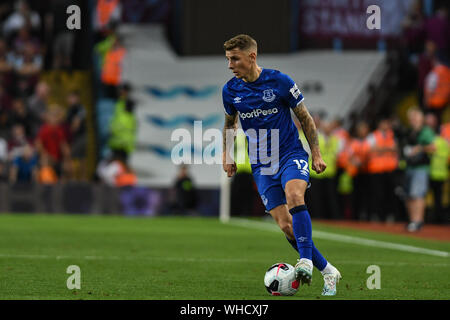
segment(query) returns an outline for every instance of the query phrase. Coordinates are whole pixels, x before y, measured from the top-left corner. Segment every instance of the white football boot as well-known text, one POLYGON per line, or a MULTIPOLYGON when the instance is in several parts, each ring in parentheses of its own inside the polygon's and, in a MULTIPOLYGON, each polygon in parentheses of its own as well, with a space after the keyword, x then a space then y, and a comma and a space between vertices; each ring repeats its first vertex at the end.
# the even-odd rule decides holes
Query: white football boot
POLYGON ((306 284, 310 285, 312 280, 313 266, 312 261, 308 259, 299 259, 296 265, 295 266, 295 274, 296 278, 300 283, 302 285, 306 283, 306 284))
POLYGON ((323 275, 324 279, 324 285, 322 293, 322 295, 327 296, 332 296, 336 295, 336 288, 337 284, 342 277, 339 271, 335 268, 334 267, 334 271, 330 273, 326 273, 323 275))

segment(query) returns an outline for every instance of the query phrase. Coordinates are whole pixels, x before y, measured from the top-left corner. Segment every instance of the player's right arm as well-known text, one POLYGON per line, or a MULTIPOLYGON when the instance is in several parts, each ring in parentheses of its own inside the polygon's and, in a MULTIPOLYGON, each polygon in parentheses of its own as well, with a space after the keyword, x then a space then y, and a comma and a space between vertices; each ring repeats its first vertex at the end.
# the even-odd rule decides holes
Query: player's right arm
POLYGON ((312 160, 312 169, 318 173, 323 172, 326 168, 326 164, 323 160, 320 152, 318 136, 317 130, 313 119, 307 109, 304 103, 304 98, 296 83, 287 75, 280 73, 279 76, 279 81, 280 81, 284 99, 288 107, 290 107, 297 118, 308 142, 310 148, 312 160))
POLYGON ((313 170, 319 173, 323 172, 326 168, 326 164, 323 160, 320 152, 318 136, 316 127, 314 121, 312 117, 308 111, 303 101, 301 101, 296 107, 292 109, 294 113, 298 119, 301 125, 303 131, 310 147, 312 159, 312 166, 313 170))
POLYGON ((237 126, 238 112, 233 104, 232 95, 229 91, 228 83, 223 86, 222 95, 225 114, 225 121, 223 131, 223 157, 222 162, 224 171, 227 173, 228 177, 232 177, 236 173, 237 169, 234 159, 231 156, 230 149, 234 147, 234 141, 235 133, 237 126))
POLYGON ((225 121, 223 131, 223 168, 226 173, 228 177, 232 177, 236 172, 237 168, 235 162, 233 158, 231 158, 230 152, 233 145, 232 141, 227 141, 227 135, 229 139, 235 136, 235 132, 237 128, 237 113, 233 114, 234 115, 229 115, 225 112, 225 121))

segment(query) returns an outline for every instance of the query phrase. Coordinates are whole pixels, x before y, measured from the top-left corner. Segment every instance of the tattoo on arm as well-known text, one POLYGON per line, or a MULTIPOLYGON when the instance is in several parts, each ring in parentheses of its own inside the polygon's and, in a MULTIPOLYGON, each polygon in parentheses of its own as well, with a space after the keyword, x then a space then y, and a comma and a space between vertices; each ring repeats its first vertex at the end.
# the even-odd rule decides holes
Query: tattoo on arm
POLYGON ((313 119, 306 108, 303 102, 299 103, 293 110, 294 113, 298 119, 301 125, 302 129, 309 144, 312 153, 319 152, 319 144, 317 130, 313 119))
POLYGON ((237 128, 237 113, 236 113, 233 115, 229 115, 225 113, 225 122, 223 132, 223 149, 225 152, 226 148, 226 141, 227 133, 226 135, 227 129, 231 129, 236 130, 237 128))

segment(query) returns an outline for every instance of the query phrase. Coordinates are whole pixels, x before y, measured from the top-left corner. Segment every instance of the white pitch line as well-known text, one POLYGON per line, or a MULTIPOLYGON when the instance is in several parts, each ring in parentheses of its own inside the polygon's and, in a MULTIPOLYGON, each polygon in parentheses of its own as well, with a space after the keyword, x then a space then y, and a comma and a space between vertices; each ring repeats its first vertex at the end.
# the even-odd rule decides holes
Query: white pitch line
MULTIPOLYGON (((263 259, 227 258, 196 258, 188 257, 190 258, 176 257, 150 257, 130 256, 126 257, 110 256, 107 257, 103 256, 57 256, 43 255, 21 254, 0 254, 0 259, 28 259, 35 260, 40 259, 63 260, 98 260, 102 261, 107 260, 123 260, 131 261, 135 260, 144 261, 142 260, 151 261, 166 261, 185 262, 200 263, 205 262, 228 263, 266 263, 267 259, 263 259)), ((333 260, 338 265, 367 265, 376 264, 382 266, 403 266, 412 265, 428 267, 446 267, 450 266, 450 263, 429 263, 419 262, 389 261, 373 261, 351 260, 333 260)))
POLYGON ((254 262, 254 259, 226 258, 203 258, 181 257, 163 257, 141 256, 127 256, 123 257, 115 256, 91 256, 93 255, 85 256, 58 256, 44 255, 22 254, 4 254, 0 253, 0 259, 43 259, 66 260, 70 259, 75 260, 79 259, 84 260, 138 260, 161 261, 188 262, 206 262, 229 263, 233 263, 254 262))
MULTIPOLYGON (((354 244, 395 250, 414 253, 418 253, 442 257, 450 257, 450 252, 435 250, 430 249, 395 243, 350 236, 321 231, 314 231, 313 229, 312 235, 316 238, 354 244)), ((281 232, 279 228, 276 224, 240 218, 232 218, 229 223, 234 225, 256 229, 273 231, 277 232, 281 232)))

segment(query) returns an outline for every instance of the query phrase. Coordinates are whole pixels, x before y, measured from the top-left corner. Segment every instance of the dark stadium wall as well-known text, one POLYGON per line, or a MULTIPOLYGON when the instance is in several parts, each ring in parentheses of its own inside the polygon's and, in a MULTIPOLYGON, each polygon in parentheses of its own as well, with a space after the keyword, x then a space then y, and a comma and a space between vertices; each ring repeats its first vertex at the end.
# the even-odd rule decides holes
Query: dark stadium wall
POLYGON ((309 49, 313 48, 322 49, 358 49, 381 50, 388 48, 393 48, 399 45, 401 34, 401 23, 411 6, 414 0, 398 0, 394 1, 374 0, 369 1, 363 0, 343 0, 337 1, 315 0, 297 0, 298 8, 298 22, 297 26, 299 34, 299 49, 309 49), (369 29, 366 24, 367 20, 370 15, 366 11, 370 5, 377 5, 380 9, 381 29, 369 29))
POLYGON ((183 209, 178 206, 180 199, 171 199, 171 190, 167 188, 162 188, 139 186, 118 188, 87 182, 68 182, 49 185, 19 183, 11 185, 4 183, 0 183, 0 212, 22 213, 26 212, 35 213, 52 213, 99 214, 115 214, 131 216, 182 215, 217 216, 219 211, 219 205, 220 191, 216 189, 207 189, 200 188, 196 190, 197 202, 194 209, 183 209))
POLYGON ((223 54, 223 43, 230 38, 241 33, 249 34, 259 42, 259 51, 266 53, 285 53, 296 49, 296 37, 291 34, 298 29, 294 28, 297 10, 292 10, 296 5, 296 1, 288 0, 273 1, 269 0, 255 0, 241 1, 237 0, 221 1, 199 0, 195 1, 183 0, 174 0, 174 11, 173 18, 176 22, 173 26, 172 34, 177 35, 172 39, 176 42, 174 46, 180 55, 196 55, 223 54))

